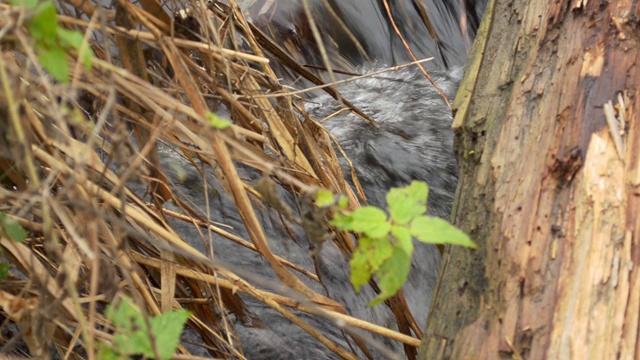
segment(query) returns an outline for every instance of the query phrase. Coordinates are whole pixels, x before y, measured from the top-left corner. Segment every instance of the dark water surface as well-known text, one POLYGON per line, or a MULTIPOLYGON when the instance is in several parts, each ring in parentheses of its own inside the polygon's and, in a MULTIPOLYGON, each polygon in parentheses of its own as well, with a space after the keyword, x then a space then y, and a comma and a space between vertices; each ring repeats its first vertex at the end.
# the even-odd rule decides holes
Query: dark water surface
MULTIPOLYGON (((356 116, 345 113, 324 122, 324 126, 335 136, 353 162, 370 203, 384 206, 384 197, 389 188, 407 185, 413 180, 424 180, 430 185, 429 213, 448 219, 457 182, 457 169, 452 149, 451 112, 432 85, 413 67, 338 86, 340 93, 381 125, 374 129, 356 116)), ((453 100, 466 58, 467 49, 477 27, 478 16, 485 4, 445 0, 427 0, 423 2, 441 42, 430 36, 412 0, 393 1, 392 13, 397 15, 396 24, 418 58, 434 56, 435 60, 427 66, 432 76, 449 98, 453 100)), ((411 57, 394 31, 381 1, 369 0, 329 1, 368 55, 366 59, 319 0, 309 2, 328 49, 362 74, 386 66, 410 61, 411 57)), ((368 307, 368 302, 376 295, 368 286, 358 295, 349 283, 348 259, 330 242, 325 243, 314 265, 309 255, 310 245, 303 231, 297 226, 289 224, 298 243, 292 242, 277 213, 264 208, 256 208, 273 253, 317 273, 324 282, 324 288, 313 281, 300 277, 311 287, 343 304, 351 316, 395 329, 395 319, 386 306, 368 307)), ((334 359, 338 357, 302 330, 263 304, 244 296, 252 315, 250 319, 234 319, 242 347, 248 359, 334 359)), ((258 1, 248 11, 254 21, 279 38, 298 44, 299 58, 308 64, 324 65, 311 36, 300 1, 278 0, 274 2, 258 1)), ((440 263, 440 254, 434 246, 417 243, 410 276, 404 288, 407 301, 419 325, 424 327, 440 263)), ((240 246, 214 237, 213 248, 218 259, 233 266, 276 280, 268 264, 254 253, 240 246)), ((249 237, 231 199, 222 190, 212 175, 208 181, 213 188, 210 208, 212 220, 233 226, 231 232, 246 239, 249 237)), ((340 327, 328 320, 304 314, 297 314, 347 350, 349 341, 340 327)), ((404 358, 401 344, 370 336, 368 344, 375 359, 404 358)), ((307 109, 315 119, 320 120, 340 109, 342 105, 327 95, 321 95, 307 101, 307 109)), ((187 173, 184 181, 178 185, 197 207, 205 208, 200 175, 187 173)), ((163 160, 173 179, 178 177, 177 169, 190 169, 189 165, 170 155, 163 160)), ((185 239, 200 239, 193 227, 177 222, 173 225, 185 239)), ((244 178, 258 178, 257 174, 245 168, 244 178)), ((281 196, 293 205, 294 201, 287 192, 281 190, 281 196)), ((195 240, 194 245, 205 251, 201 242, 195 240)), ((292 79, 291 74, 282 72, 286 79, 292 79)))
MULTIPOLYGON (((338 86, 343 97, 353 103, 381 125, 377 128, 371 127, 358 117, 345 112, 323 123, 339 142, 353 162, 370 204, 384 206, 384 196, 390 188, 407 185, 413 180, 424 180, 430 185, 429 214, 448 219, 457 183, 457 168, 453 153, 453 135, 451 129, 451 111, 434 88, 415 67, 379 75, 338 86)), ((473 38, 485 2, 468 0, 426 0, 422 2, 440 41, 433 40, 419 13, 419 6, 411 0, 388 0, 397 25, 417 58, 434 57, 434 61, 427 66, 432 77, 452 101, 461 78, 467 50, 473 38)), ((324 7, 322 0, 309 0, 313 14, 332 55, 359 73, 373 72, 383 67, 411 61, 411 57, 396 34, 381 0, 327 0, 344 21, 351 35, 347 34, 324 7), (367 54, 360 53, 351 36, 355 37, 367 54)), ((377 295, 367 286, 357 295, 349 282, 349 261, 333 243, 326 241, 314 264, 308 252, 312 246, 300 226, 287 224, 298 242, 293 241, 276 212, 261 205, 254 206, 273 253, 317 274, 324 284, 299 276, 309 287, 343 304, 350 315, 396 330, 395 317, 384 304, 370 309, 367 303, 377 295)), ((230 317, 239 336, 239 344, 248 359, 337 359, 337 356, 301 329, 267 306, 247 296, 242 296, 249 311, 245 318, 230 317)), ((161 162, 177 197, 184 199, 194 208, 208 209, 211 221, 228 225, 227 231, 244 239, 250 239, 233 200, 222 188, 211 171, 205 172, 208 188, 204 190, 202 176, 183 158, 170 148, 162 148, 161 162)), ((279 38, 280 42, 291 41, 299 48, 299 59, 310 65, 324 65, 310 34, 300 0, 257 0, 246 10, 253 22, 279 38)), ((277 281, 268 263, 254 252, 213 234, 211 244, 201 240, 201 235, 193 225, 173 220, 172 224, 181 237, 206 254, 212 247, 216 259, 247 277, 259 277, 266 289, 272 290, 277 281)), ((419 326, 425 325, 440 263, 440 255, 435 246, 416 243, 411 275, 404 288, 406 299, 419 326)), ((296 313, 344 349, 357 348, 337 323, 312 315, 296 313)), ((405 358, 401 344, 360 332, 375 359, 405 358)), ((307 101, 306 108, 315 119, 322 120, 343 106, 328 95, 319 95, 307 101)), ((259 174, 251 169, 239 167, 241 178, 258 180, 259 174)), ((280 196, 294 208, 296 203, 288 192, 279 189, 280 196)), ((205 348, 189 346, 194 355, 210 357, 205 348)), ((187 332, 183 339, 195 343, 202 342, 195 333, 187 332)), ((142 184, 130 184, 141 197, 146 194, 142 184)), ((280 68, 284 80, 294 80, 297 76, 280 68)), ((350 174, 344 161, 345 174, 350 174)))
MULTIPOLYGON (((435 57, 434 64, 439 67, 462 67, 466 60, 466 54, 479 24, 479 19, 486 1, 462 0, 388 0, 389 11, 385 7, 383 0, 308 0, 309 7, 321 35, 324 46, 331 52, 347 58, 351 64, 361 65, 367 62, 359 50, 364 50, 368 55, 370 62, 389 65, 411 61, 412 59, 401 39, 396 33, 396 27, 405 39, 411 50, 418 59, 435 57), (425 11, 436 37, 432 37, 424 19, 421 15, 421 10, 425 11), (334 14, 344 20, 338 22, 334 14), (327 10, 328 3, 333 11, 327 10), (390 21, 389 12, 394 20, 390 21)), ((325 65, 316 50, 317 46, 309 25, 301 0, 256 0, 247 12, 262 28, 269 29, 279 43, 283 43, 288 39, 298 47, 307 63, 318 65, 325 65)))
MULTIPOLYGON (((338 86, 342 96, 356 105, 381 125, 377 128, 371 127, 355 115, 344 113, 324 122, 324 126, 335 136, 353 162, 370 203, 384 206, 384 197, 389 188, 407 185, 413 180, 424 180, 430 185, 429 213, 448 219, 457 182, 457 168, 452 149, 451 112, 433 86, 413 67, 338 86)), ((452 101, 462 74, 462 67, 484 3, 464 5, 463 1, 427 0, 424 4, 440 39, 440 44, 431 38, 411 0, 393 1, 392 13, 405 15, 396 22, 418 59, 433 56, 436 60, 428 65, 429 73, 452 101), (461 22, 467 26, 461 31, 461 22)), ((324 244, 315 264, 309 256, 310 244, 301 228, 288 224, 298 243, 293 242, 275 211, 255 206, 273 253, 318 274, 325 286, 300 276, 310 287, 342 303, 352 316, 395 329, 395 319, 385 304, 370 309, 367 304, 376 295, 368 286, 358 295, 349 283, 348 261, 331 241, 324 244)), ((322 8, 322 1, 315 0, 310 3, 321 31, 332 52, 361 73, 377 70, 382 66, 406 62, 411 59, 392 27, 380 0, 330 1, 368 54, 369 60, 364 58, 348 36, 338 29, 330 14, 322 8)), ((250 318, 233 320, 247 359, 334 359, 339 358, 302 330, 265 305, 243 296, 251 312, 250 318)), ((279 0, 274 2, 258 1, 249 11, 254 22, 267 27, 276 35, 295 43, 301 51, 299 58, 309 64, 323 65, 322 59, 311 42, 300 1, 279 0)), ((417 243, 410 276, 404 288, 407 301, 419 325, 424 327, 440 263, 440 256, 435 246, 417 243)), ((247 276, 257 274, 274 282, 276 278, 267 263, 253 252, 231 242, 214 237, 213 246, 217 259, 245 272, 247 276)), ((249 238, 232 199, 226 195, 213 176, 208 174, 211 219, 232 226, 231 232, 245 239, 249 238)), ((167 150, 163 162, 172 179, 182 178, 176 187, 199 208, 206 208, 200 174, 190 173, 191 166, 167 150)), ((349 341, 340 327, 328 320, 305 314, 297 314, 347 350, 349 341)), ((401 344, 369 336, 368 344, 375 359, 404 358, 401 344)), ((320 95, 307 101, 307 109, 314 118, 320 120, 340 109, 341 105, 328 95, 320 95)), ((206 252, 199 235, 192 226, 175 221, 174 226, 185 239, 198 239, 191 244, 206 252)), ((241 169, 243 179, 257 179, 259 175, 250 169, 241 169)), ((294 207, 295 202, 287 192, 281 190, 279 195, 294 207)), ((291 73, 281 73, 287 79, 293 79, 291 73)), ((194 348, 194 352, 206 356, 206 352, 194 348)))
MULTIPOLYGON (((354 115, 332 117, 325 125, 337 139, 353 163, 370 204, 384 205, 384 197, 389 188, 407 185, 413 180, 423 180, 430 184, 429 213, 448 219, 457 181, 457 169, 452 151, 451 113, 435 90, 419 72, 409 69, 362 80, 340 87, 341 93, 381 123, 379 128, 373 128, 354 115)), ((376 294, 367 286, 357 295, 349 282, 349 261, 331 241, 325 242, 314 265, 309 255, 310 245, 303 229, 293 224, 287 224, 299 243, 292 241, 275 211, 254 204, 272 252, 319 275, 325 287, 300 275, 310 288, 325 294, 344 305, 350 315, 394 329, 395 318, 385 304, 370 308, 367 304, 376 294)), ((330 359, 339 358, 305 332, 265 305, 243 296, 254 319, 236 319, 235 326, 248 359, 330 359)), ((418 324, 424 327, 441 257, 436 247, 416 242, 410 277, 404 288, 407 301, 418 324)), ((252 251, 214 235, 212 244, 218 260, 233 267, 240 274, 271 289, 277 280, 267 262, 252 251), (251 279, 257 273, 262 280, 251 279)), ((206 209, 201 177, 188 163, 168 149, 161 159, 170 178, 176 182, 174 189, 182 197, 190 200, 195 208, 206 209)), ((232 226, 228 231, 245 239, 250 239, 232 199, 226 195, 212 174, 208 174, 210 220, 232 226)), ((324 335, 344 347, 349 348, 340 327, 327 320, 304 314, 299 314, 305 321, 322 330, 324 335)), ((311 115, 321 120, 341 107, 328 95, 315 98, 308 106, 311 115)), ((453 96, 462 70, 431 72, 448 96, 453 96)), ((172 224, 181 236, 203 252, 207 251, 197 230, 189 224, 175 220, 172 224)), ((374 343, 389 348, 402 357, 400 344, 378 338, 374 343)), ((240 168, 242 179, 258 179, 259 175, 250 169, 240 168)), ((289 193, 280 189, 279 196, 295 208, 295 202, 289 193)), ((377 358, 389 358, 374 350, 377 358)))

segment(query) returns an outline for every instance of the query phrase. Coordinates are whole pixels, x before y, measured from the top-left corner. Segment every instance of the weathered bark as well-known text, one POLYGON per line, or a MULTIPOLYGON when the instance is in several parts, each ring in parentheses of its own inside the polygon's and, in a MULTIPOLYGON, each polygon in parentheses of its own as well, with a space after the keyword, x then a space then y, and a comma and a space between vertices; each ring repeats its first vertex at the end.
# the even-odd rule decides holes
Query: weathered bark
POLYGON ((421 358, 487 359, 510 358, 543 359, 640 359, 639 323, 640 299, 640 124, 637 107, 640 72, 638 61, 640 4, 630 0, 593 1, 493 0, 488 6, 456 103, 457 153, 461 168, 459 195, 453 222, 469 233, 480 246, 476 252, 455 247, 445 252, 445 264, 421 350, 421 358), (604 105, 611 100, 617 107, 614 113, 620 118, 608 124, 604 105))

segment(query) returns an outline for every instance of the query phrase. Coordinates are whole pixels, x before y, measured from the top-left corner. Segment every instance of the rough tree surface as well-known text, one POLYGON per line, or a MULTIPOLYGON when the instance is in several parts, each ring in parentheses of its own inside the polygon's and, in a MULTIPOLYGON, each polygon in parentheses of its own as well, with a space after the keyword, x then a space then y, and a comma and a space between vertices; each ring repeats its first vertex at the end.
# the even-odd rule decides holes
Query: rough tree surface
POLYGON ((455 223, 470 233, 480 246, 477 252, 453 247, 444 255, 444 269, 421 350, 421 359, 453 358, 458 359, 636 359, 640 357, 639 325, 640 293, 640 123, 637 114, 637 90, 640 85, 638 62, 638 24, 640 5, 635 1, 595 1, 495 0, 489 3, 456 103, 457 153, 461 172, 459 198, 453 214, 455 223))

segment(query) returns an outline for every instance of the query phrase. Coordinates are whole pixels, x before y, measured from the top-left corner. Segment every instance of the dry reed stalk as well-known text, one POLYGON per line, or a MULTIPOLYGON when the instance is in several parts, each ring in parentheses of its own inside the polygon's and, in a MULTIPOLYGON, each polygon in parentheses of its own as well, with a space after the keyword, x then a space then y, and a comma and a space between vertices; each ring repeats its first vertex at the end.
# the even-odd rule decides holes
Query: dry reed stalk
MULTIPOLYGON (((4 313, 19 326, 32 354, 47 356, 51 343, 64 355, 79 359, 82 347, 92 359, 100 341, 110 343, 110 323, 103 315, 105 305, 126 293, 152 315, 183 307, 177 299, 193 299, 184 305, 194 312, 188 326, 199 334, 215 356, 242 356, 226 314, 246 317, 246 308, 236 291, 243 292, 268 305, 345 359, 356 358, 349 350, 343 349, 284 307, 323 316, 416 346, 418 340, 347 316, 341 304, 310 289, 291 269, 319 282, 316 275, 271 253, 251 202, 262 197, 239 177, 236 166, 240 164, 254 168, 298 194, 308 195, 321 186, 346 194, 354 208, 364 196, 352 169, 356 192, 346 182, 333 147, 335 139, 299 108, 296 97, 278 82, 265 57, 267 52, 317 85, 325 86, 319 78, 303 67, 245 18, 237 7, 220 6, 198 17, 210 37, 193 40, 171 27, 173 21, 155 0, 141 1, 141 7, 119 0, 115 9, 100 9, 84 1, 66 1, 79 15, 73 17, 69 11, 59 16, 60 26, 83 32, 95 56, 91 70, 83 69, 72 50, 68 55, 72 79, 70 84, 53 83, 40 66, 24 23, 29 15, 10 5, 0 4, 0 125, 3 131, 0 141, 0 211, 28 230, 28 239, 21 244, 2 237, 3 258, 14 266, 11 276, 29 280, 19 290, 0 282, 4 313), (195 168, 197 159, 211 167, 236 204, 251 239, 251 244, 213 224, 206 209, 191 208, 165 177, 159 161, 158 144, 178 150, 195 168), (262 291, 181 239, 166 218, 173 216, 251 248, 264 258, 295 297, 262 291), (206 119, 215 105, 231 109, 234 125, 224 130, 215 130, 206 119), (142 201, 127 185, 133 180, 147 184, 153 196, 153 202, 142 201), (175 215, 162 206, 173 199, 185 213, 175 215), (248 41, 253 55, 234 43, 238 33, 248 41), (129 139, 129 129, 134 129, 135 141, 129 139)), ((349 234, 337 234, 336 240, 347 254, 355 247, 349 234)), ((182 345, 176 358, 195 359, 182 345)), ((345 104, 373 124, 371 120, 345 100, 345 104)), ((331 86, 325 90, 340 100, 340 94, 331 86)))

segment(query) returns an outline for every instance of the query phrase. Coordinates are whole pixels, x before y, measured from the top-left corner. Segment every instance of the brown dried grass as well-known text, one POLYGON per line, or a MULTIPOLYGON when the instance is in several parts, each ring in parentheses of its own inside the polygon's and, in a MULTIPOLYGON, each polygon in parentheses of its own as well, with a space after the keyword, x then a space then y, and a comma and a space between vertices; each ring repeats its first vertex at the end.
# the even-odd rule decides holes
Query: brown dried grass
MULTIPOLYGON (((243 358, 226 314, 243 315, 244 307, 236 293, 243 292, 268 305, 312 335, 342 358, 355 358, 352 352, 333 343, 292 313, 294 309, 341 320, 348 325, 379 333, 416 347, 418 340, 347 316, 342 305, 310 289, 298 276, 306 276, 318 282, 317 276, 272 254, 251 203, 263 197, 237 176, 236 163, 253 167, 298 194, 311 194, 320 186, 348 196, 353 207, 359 204, 358 197, 345 182, 329 133, 303 113, 300 100, 279 83, 264 53, 319 86, 324 84, 253 25, 247 23, 239 9, 220 6, 210 10, 200 9, 203 37, 196 39, 172 27, 172 18, 153 0, 141 0, 139 6, 120 0, 115 9, 97 9, 89 2, 70 0, 57 6, 65 12, 59 16, 61 26, 82 31, 96 57, 88 72, 69 54, 73 78, 70 84, 56 84, 44 73, 36 58, 24 24, 26 14, 17 8, 0 4, 0 86, 0 118, 3 136, 0 140, 0 211, 18 221, 30 233, 27 241, 18 244, 3 237, 0 241, 6 259, 13 267, 11 279, 0 282, 0 302, 8 321, 17 323, 33 357, 46 358, 52 343, 63 358, 93 358, 97 341, 110 342, 110 323, 103 315, 104 305, 127 293, 151 315, 185 307, 194 312, 187 326, 197 331, 215 356, 243 358), (190 209, 167 180, 159 163, 158 143, 178 148, 187 159, 197 159, 209 165, 235 201, 251 239, 241 239, 212 223, 203 209, 190 209), (252 249, 267 260, 280 280, 300 297, 288 297, 261 290, 185 242, 167 222, 170 215, 252 249), (232 110, 233 126, 222 131, 211 128, 204 116, 218 105, 232 110), (143 201, 125 185, 133 180, 146 183, 155 200, 152 204, 143 201), (164 203, 173 199, 188 216, 162 209, 164 203), (241 34, 250 43, 251 53, 239 50, 235 34, 241 34), (118 177, 108 166, 112 161, 121 165, 118 177), (135 140, 128 138, 132 128, 135 140)), ((400 323, 411 323, 411 317, 401 296, 390 302, 400 323)), ((355 247, 350 237, 340 233, 335 240, 347 254, 355 247)), ((182 345, 176 358, 194 359, 182 345)), ((328 91, 339 99, 339 93, 329 86, 328 91)))

